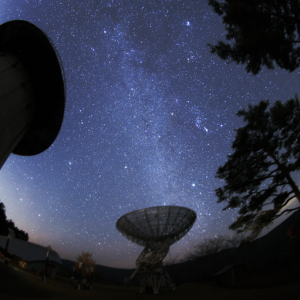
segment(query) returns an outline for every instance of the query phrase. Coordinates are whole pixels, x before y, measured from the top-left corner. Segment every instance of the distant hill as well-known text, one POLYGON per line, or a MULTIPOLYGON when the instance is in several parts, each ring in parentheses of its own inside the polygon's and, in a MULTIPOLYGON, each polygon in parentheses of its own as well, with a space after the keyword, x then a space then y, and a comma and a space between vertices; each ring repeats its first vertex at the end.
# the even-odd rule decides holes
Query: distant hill
MULTIPOLYGON (((276 260, 285 256, 290 252, 290 243, 286 233, 290 227, 300 219, 300 210, 294 213, 279 225, 263 237, 259 238, 240 248, 234 248, 226 249, 214 254, 198 258, 192 261, 184 262, 171 265, 166 267, 170 275, 174 282, 190 282, 202 280, 210 277, 215 273, 227 266, 235 264, 246 264, 251 268, 265 268, 269 264, 276 264, 276 260)), ((125 278, 129 278, 135 269, 129 269, 113 268, 97 265, 95 276, 95 282, 109 283, 114 284, 123 284, 125 278)), ((62 259, 62 266, 58 273, 60 275, 71 277, 74 265, 73 261, 62 259)), ((138 284, 136 276, 130 284, 138 284)))
POLYGON ((232 248, 223 250, 217 253, 201 257, 191 261, 176 264, 172 265, 167 268, 174 281, 181 282, 189 282, 203 280, 211 277, 211 276, 225 267, 236 264, 246 264, 248 268, 253 270, 266 269, 278 265, 279 262, 291 260, 291 252, 290 243, 287 234, 290 227, 300 219, 300 210, 298 210, 267 234, 240 248, 232 248))
POLYGON ((235 257, 234 262, 239 263, 250 261, 260 262, 268 260, 272 258, 284 255, 290 251, 290 243, 288 238, 287 233, 290 227, 300 219, 300 210, 298 210, 267 234, 253 241, 247 245, 238 250, 235 257))
POLYGON ((267 234, 264 236, 255 240, 248 245, 248 249, 246 246, 243 252, 251 252, 249 259, 255 259, 259 261, 265 260, 267 258, 274 257, 280 255, 284 255, 290 251, 290 243, 288 238, 287 233, 290 227, 300 219, 300 210, 298 210, 267 234))
MULTIPOLYGON (((96 265, 96 269, 94 279, 95 277, 95 282, 104 283, 119 284, 123 284, 125 278, 129 278, 132 274, 134 271, 134 269, 113 268, 100 265, 96 265)), ((73 274, 73 269, 75 262, 70 260, 62 259, 62 266, 58 273, 58 275, 66 276, 71 278, 73 274)), ((137 281, 133 280, 133 284, 137 283, 135 282, 137 281)))

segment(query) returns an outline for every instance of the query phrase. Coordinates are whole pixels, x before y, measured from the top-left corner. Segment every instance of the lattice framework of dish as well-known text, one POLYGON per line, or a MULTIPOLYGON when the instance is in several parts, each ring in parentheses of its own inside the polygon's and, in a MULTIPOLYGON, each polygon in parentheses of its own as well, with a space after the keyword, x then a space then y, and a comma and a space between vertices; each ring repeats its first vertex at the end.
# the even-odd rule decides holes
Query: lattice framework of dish
POLYGON ((143 246, 148 246, 152 244, 157 244, 167 242, 170 246, 186 235, 193 225, 196 219, 196 213, 192 210, 188 208, 179 206, 155 206, 130 212, 119 218, 116 224, 117 229, 128 239, 137 244, 143 246))

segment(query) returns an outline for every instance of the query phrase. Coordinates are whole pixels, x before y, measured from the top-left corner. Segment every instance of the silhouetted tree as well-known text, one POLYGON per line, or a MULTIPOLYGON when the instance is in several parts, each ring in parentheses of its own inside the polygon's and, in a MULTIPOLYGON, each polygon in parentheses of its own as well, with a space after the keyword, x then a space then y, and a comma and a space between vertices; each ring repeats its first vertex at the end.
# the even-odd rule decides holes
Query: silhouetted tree
POLYGON ((28 241, 29 238, 28 233, 27 233, 15 226, 14 222, 11 220, 7 220, 5 206, 1 201, 0 203, 0 235, 2 235, 7 236, 9 232, 9 228, 14 229, 16 239, 20 239, 26 241, 28 241))
POLYGON ((242 64, 246 64, 246 71, 257 75, 263 65, 270 69, 274 69, 274 62, 280 67, 292 71, 299 67, 300 63, 300 47, 296 47, 300 40, 300 2, 295 0, 227 0, 220 2, 216 0, 209 0, 209 5, 211 5, 216 13, 222 17, 227 33, 225 37, 229 43, 225 43, 220 41, 215 45, 209 45, 212 52, 217 54, 221 59, 228 60, 232 60, 242 64))
POLYGON ((200 257, 216 253, 224 249, 225 245, 225 238, 222 234, 218 236, 213 238, 209 238, 205 239, 194 247, 194 251, 187 256, 187 260, 192 260, 197 258, 200 257))
POLYGON ((268 111, 269 101, 262 101, 257 105, 253 106, 249 105, 249 110, 240 110, 237 115, 242 116, 247 124, 243 127, 238 129, 232 147, 234 152, 228 156, 227 162, 218 168, 216 177, 225 180, 225 185, 215 191, 219 202, 227 201, 228 205, 223 209, 239 208, 239 218, 228 228, 241 232, 250 229, 255 236, 267 225, 284 213, 288 213, 299 208, 289 209, 285 207, 295 196, 300 202, 300 192, 292 177, 292 173, 300 170, 300 105, 297 96, 283 104, 278 100, 268 111))
POLYGON ((92 254, 91 253, 82 251, 82 253, 77 256, 75 265, 77 272, 81 272, 82 276, 86 276, 90 271, 89 271, 92 266, 93 270, 93 274, 95 271, 95 267, 96 261, 92 258, 92 254), (81 267, 80 267, 79 263, 82 263, 81 267))
POLYGON ((6 231, 7 225, 7 221, 5 207, 3 203, 1 201, 0 203, 0 235, 4 235, 9 234, 6 231))
POLYGON ((27 233, 24 231, 19 229, 18 227, 14 227, 15 237, 17 239, 23 240, 26 241, 30 240, 29 239, 29 237, 28 233, 27 233))
POLYGON ((174 265, 178 263, 179 262, 178 257, 178 255, 174 256, 176 257, 169 257, 169 258, 164 260, 164 265, 167 266, 174 265))
POLYGON ((192 252, 188 254, 184 257, 183 261, 187 261, 196 259, 200 257, 209 255, 214 254, 222 250, 230 248, 236 248, 242 243, 245 238, 244 235, 237 234, 233 236, 220 235, 212 238, 207 238, 195 246, 192 252))

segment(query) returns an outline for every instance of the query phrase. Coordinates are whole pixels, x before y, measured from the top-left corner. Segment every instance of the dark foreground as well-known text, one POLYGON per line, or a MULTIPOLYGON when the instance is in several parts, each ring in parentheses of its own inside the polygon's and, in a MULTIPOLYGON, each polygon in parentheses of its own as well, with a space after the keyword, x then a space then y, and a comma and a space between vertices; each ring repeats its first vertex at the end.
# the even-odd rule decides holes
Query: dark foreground
POLYGON ((166 290, 159 295, 147 294, 139 294, 139 287, 131 287, 100 285, 94 285, 92 291, 86 290, 75 290, 68 279, 61 277, 49 280, 45 283, 42 282, 41 277, 36 276, 14 269, 11 267, 0 264, 0 300, 7 300, 30 299, 46 299, 61 300, 70 299, 74 300, 79 299, 149 299, 153 298, 158 299, 202 299, 200 300, 213 299, 231 299, 229 300, 242 299, 256 300, 263 299, 300 299, 300 282, 287 285, 263 289, 236 290, 201 284, 183 284, 177 287, 176 291, 166 290))

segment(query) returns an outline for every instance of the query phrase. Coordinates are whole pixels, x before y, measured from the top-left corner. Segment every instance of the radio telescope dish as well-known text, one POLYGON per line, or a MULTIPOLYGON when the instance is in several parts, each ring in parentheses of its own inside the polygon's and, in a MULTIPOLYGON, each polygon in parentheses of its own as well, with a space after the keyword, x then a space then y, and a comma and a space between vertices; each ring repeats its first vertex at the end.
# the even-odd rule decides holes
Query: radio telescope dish
POLYGON ((66 91, 63 68, 59 56, 53 44, 47 35, 40 29, 29 22, 21 20, 13 20, 0 25, 0 117, 1 121, 0 136, 0 169, 11 153, 27 156, 36 155, 46 150, 52 145, 59 133, 64 117, 66 91))
POLYGON ((186 235, 193 225, 196 219, 196 213, 189 208, 177 206, 157 206, 133 211, 124 215, 117 221, 116 226, 120 233, 132 242, 145 247, 137 259, 136 262, 137 267, 131 278, 137 273, 141 276, 141 292, 145 291, 146 286, 152 286, 154 293, 158 293, 159 289, 162 284, 174 286, 168 274, 162 265, 162 261, 167 254, 171 245, 186 235))
POLYGON ((196 218, 196 213, 192 210, 184 207, 176 206, 158 206, 138 210, 128 213, 118 219, 116 226, 119 231, 128 239, 137 244, 143 246, 149 246, 149 244, 158 244, 156 243, 166 242, 171 245, 182 238, 191 228, 196 218))

